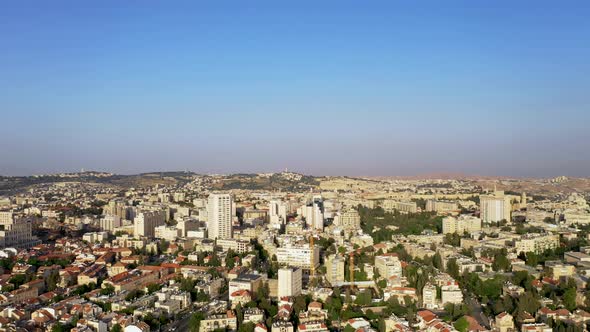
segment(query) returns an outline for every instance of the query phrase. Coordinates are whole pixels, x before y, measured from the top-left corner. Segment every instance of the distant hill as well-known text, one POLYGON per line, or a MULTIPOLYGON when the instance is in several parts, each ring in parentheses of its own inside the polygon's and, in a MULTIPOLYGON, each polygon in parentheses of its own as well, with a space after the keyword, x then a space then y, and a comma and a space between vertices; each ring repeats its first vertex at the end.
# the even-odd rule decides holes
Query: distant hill
POLYGON ((212 189, 223 190, 237 189, 256 190, 267 190, 300 191, 304 191, 315 188, 320 184, 316 177, 303 175, 295 173, 275 173, 273 174, 235 174, 222 177, 212 185, 212 189))
POLYGON ((317 187, 319 183, 316 177, 292 173, 244 174, 216 175, 201 175, 191 172, 178 171, 156 172, 150 172, 132 175, 123 175, 100 172, 86 171, 88 172, 9 177, 4 176, 0 177, 0 195, 6 195, 18 193, 32 186, 63 182, 75 182, 109 184, 124 189, 135 187, 140 188, 150 187, 156 185, 183 185, 199 177, 209 179, 211 183, 211 189, 222 190, 240 189, 253 190, 269 190, 302 191, 317 187))

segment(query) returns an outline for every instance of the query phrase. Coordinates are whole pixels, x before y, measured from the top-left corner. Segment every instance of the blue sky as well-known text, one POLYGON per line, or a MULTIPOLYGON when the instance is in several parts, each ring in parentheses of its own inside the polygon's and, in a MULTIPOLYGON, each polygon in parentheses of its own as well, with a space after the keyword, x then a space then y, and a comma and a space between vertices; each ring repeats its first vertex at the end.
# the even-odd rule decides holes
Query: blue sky
POLYGON ((16 1, 0 3, 0 108, 2 123, 0 175, 20 175, 89 169, 126 173, 160 170, 190 170, 206 173, 277 171, 286 168, 310 174, 375 175, 412 175, 430 173, 518 176, 590 176, 590 19, 589 1, 554 2, 534 1, 435 1, 413 2, 377 1, 368 3, 355 1, 189 1, 185 2, 143 1, 60 1, 40 2, 16 1))

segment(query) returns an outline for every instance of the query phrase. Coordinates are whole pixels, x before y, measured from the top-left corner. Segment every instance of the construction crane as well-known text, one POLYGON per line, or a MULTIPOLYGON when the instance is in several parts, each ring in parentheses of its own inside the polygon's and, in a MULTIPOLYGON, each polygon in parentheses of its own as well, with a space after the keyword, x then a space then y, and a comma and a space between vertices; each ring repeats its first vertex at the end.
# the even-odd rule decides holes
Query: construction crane
POLYGON ((309 240, 310 244, 310 276, 313 278, 315 274, 315 270, 314 253, 314 237, 312 236, 311 235, 309 240))
POLYGON ((350 282, 351 290, 353 286, 354 288, 354 253, 350 253, 349 256, 349 266, 350 282))

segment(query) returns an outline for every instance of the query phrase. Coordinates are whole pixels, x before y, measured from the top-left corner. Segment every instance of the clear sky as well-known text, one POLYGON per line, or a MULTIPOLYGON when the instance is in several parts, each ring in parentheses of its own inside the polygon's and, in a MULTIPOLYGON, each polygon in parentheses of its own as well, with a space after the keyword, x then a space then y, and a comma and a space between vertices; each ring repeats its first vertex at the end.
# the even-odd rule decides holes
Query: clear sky
POLYGON ((433 173, 517 176, 590 176, 590 1, 235 1, 56 1, 1 1, 0 6, 0 175, 21 175, 90 169, 124 173, 164 170, 189 170, 205 173, 264 172, 288 169, 314 175, 411 175, 433 173))

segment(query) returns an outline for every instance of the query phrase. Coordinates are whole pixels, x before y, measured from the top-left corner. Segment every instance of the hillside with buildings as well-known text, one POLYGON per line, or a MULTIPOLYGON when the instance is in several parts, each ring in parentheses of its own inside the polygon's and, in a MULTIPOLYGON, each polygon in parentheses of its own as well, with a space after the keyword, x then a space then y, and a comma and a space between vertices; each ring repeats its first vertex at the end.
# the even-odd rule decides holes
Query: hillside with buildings
POLYGON ((590 209, 587 191, 540 196, 517 190, 524 183, 551 185, 572 182, 568 179, 537 180, 409 179, 361 179, 346 177, 310 177, 295 173, 204 175, 181 172, 150 173, 127 176, 92 172, 9 179, 20 189, 0 198, 0 324, 11 329, 38 329, 90 331, 216 331, 221 329, 231 331, 424 331, 428 332, 585 330, 590 320, 590 284, 587 276, 590 259, 590 209))

